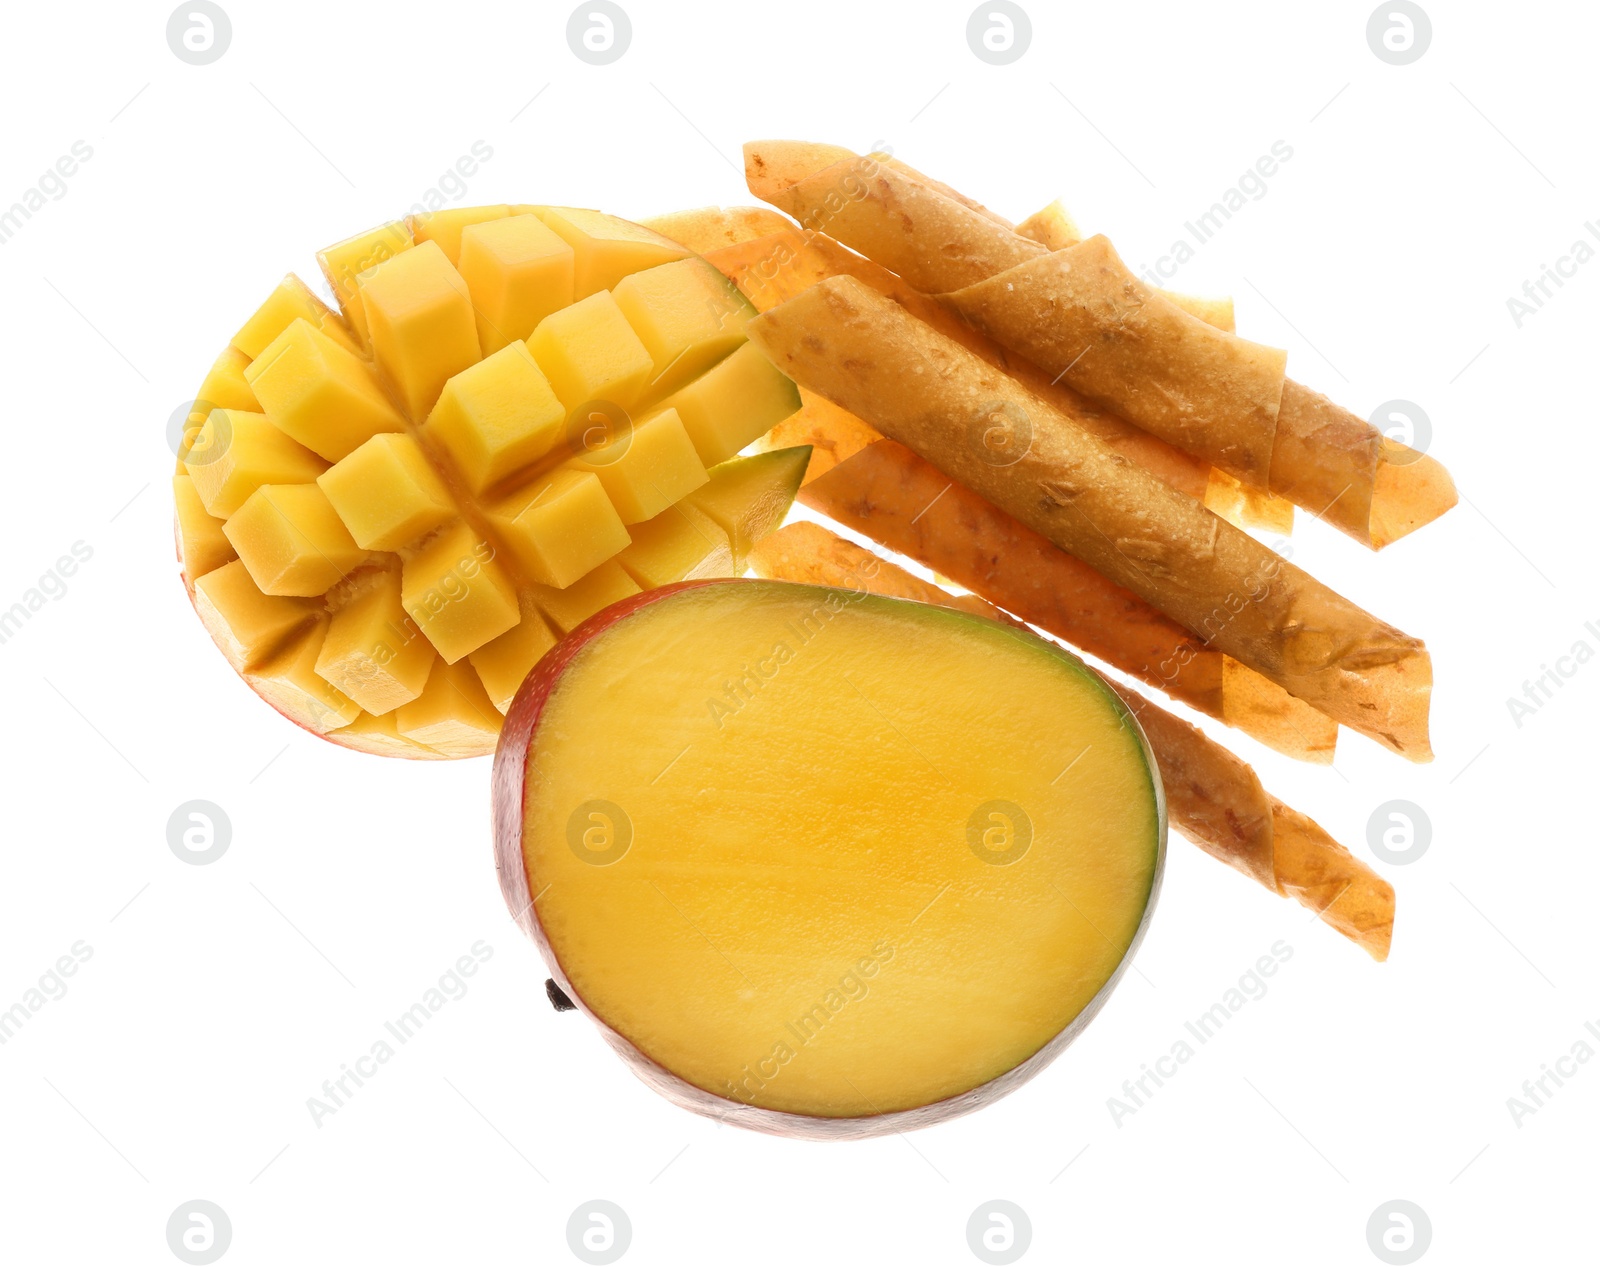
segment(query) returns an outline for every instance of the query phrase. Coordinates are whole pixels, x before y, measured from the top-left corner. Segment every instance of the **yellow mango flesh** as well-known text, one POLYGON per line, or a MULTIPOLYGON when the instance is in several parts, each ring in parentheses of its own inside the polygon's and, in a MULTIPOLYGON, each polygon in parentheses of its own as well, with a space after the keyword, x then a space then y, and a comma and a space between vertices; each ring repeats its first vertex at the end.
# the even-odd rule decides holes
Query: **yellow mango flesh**
POLYGON ((436 654, 403 606, 401 578, 389 572, 374 578, 335 612, 315 665, 315 671, 374 716, 386 714, 421 695, 436 654))
POLYGON ((509 344, 526 339, 546 316, 571 304, 575 296, 575 256, 572 248, 534 215, 515 215, 469 226, 462 234, 458 268, 468 286, 476 313, 482 349, 486 356, 509 344))
POLYGON ((303 319, 329 336, 356 351, 356 341, 338 317, 298 278, 291 274, 282 281, 268 299, 234 336, 232 346, 248 358, 254 359, 296 319, 303 319))
POLYGON ((212 412, 190 447, 184 465, 207 512, 222 519, 232 516, 262 484, 286 484, 312 482, 328 467, 326 463, 273 425, 264 414, 219 409, 212 412))
POLYGON ((319 675, 314 669, 326 637, 329 619, 320 617, 309 631, 297 636, 281 651, 247 675, 250 681, 265 699, 287 715, 320 734, 349 725, 361 714, 360 706, 319 675))
POLYGON ((731 547, 727 536, 718 526, 701 515, 687 513, 684 507, 674 504, 650 520, 630 528, 631 544, 617 556, 617 562, 642 589, 654 589, 693 577, 736 574, 731 547))
POLYGON ((947 610, 813 587, 749 581, 684 591, 652 604, 601 632, 578 653, 547 701, 529 751, 523 853, 539 921, 575 997, 646 1056, 690 1084, 734 1102, 820 1117, 851 1117, 912 1108, 971 1091, 1027 1060, 1072 1022, 1110 980, 1137 933, 1152 893, 1165 827, 1156 780, 1140 735, 1108 688, 1071 656, 1023 632, 947 610))
POLYGON ((324 492, 316 483, 262 486, 257 489, 224 525, 224 532, 261 592, 269 595, 317 597, 347 577, 365 558, 367 553, 358 546, 324 492))
POLYGON ((317 481, 357 543, 365 549, 393 551, 410 544, 452 518, 456 512, 448 489, 428 462, 418 442, 406 434, 378 434, 319 476, 317 481))
POLYGON ((570 585, 629 545, 629 532, 600 479, 586 470, 562 469, 503 498, 490 511, 490 520, 514 556, 537 583, 558 588, 570 585))
MULTIPOLYGON (((686 421, 666 406, 637 407, 664 362, 674 384, 742 340, 742 321, 721 328, 719 315, 737 308, 714 272, 659 235, 602 213, 538 206, 460 208, 378 226, 318 253, 342 318, 292 275, 276 286, 212 365, 188 417, 173 485, 178 553, 197 612, 229 660, 275 708, 310 729, 361 751, 429 758, 488 754, 517 687, 565 629, 641 587, 735 567, 727 531, 687 499, 725 485, 721 498, 788 506, 804 462, 752 460, 763 475, 753 483, 732 468, 710 476, 686 421), (652 274, 630 285, 629 317, 610 292, 644 269, 652 274)), ((732 453, 766 430, 763 403, 725 389, 691 401, 732 453)))
POLYGON ((225 522, 208 514, 190 476, 184 474, 173 477, 173 486, 179 556, 186 574, 195 577, 203 576, 237 556, 224 531, 225 522))
POLYGON ((765 431, 801 408, 799 394, 793 382, 779 372, 754 344, 746 342, 699 378, 666 399, 662 406, 676 408, 704 464, 711 467, 735 455, 748 442, 741 439, 752 426, 765 431))
POLYGON ((404 408, 413 419, 427 416, 448 379, 479 360, 476 324, 467 288, 436 243, 429 242, 403 252, 363 276, 360 281, 375 362, 394 387, 404 408))
POLYGON ((565 432, 566 412, 526 346, 520 343, 508 345, 450 379, 428 418, 427 433, 446 448, 476 493, 534 464, 557 446, 565 432))
POLYGON ((616 285, 615 302, 652 357, 651 396, 658 400, 701 375, 704 371, 745 341, 745 323, 756 312, 734 285, 703 259, 694 258, 663 265, 628 276, 616 285))
POLYGON ((706 483, 709 477, 676 411, 669 408, 639 422, 605 445, 572 458, 568 465, 574 470, 593 473, 626 525, 646 521, 706 483))
POLYGON ((402 432, 405 423, 378 384, 377 379, 360 358, 303 319, 298 317, 243 372, 266 417, 279 429, 326 460, 336 463, 377 433, 402 432))
POLYGON ((587 402, 609 402, 627 409, 649 380, 653 365, 650 355, 609 292, 599 292, 545 318, 527 340, 527 346, 561 402, 570 411, 587 402))
POLYGON ((573 248, 575 255, 575 298, 581 300, 597 292, 609 290, 625 277, 642 270, 685 258, 689 253, 682 245, 641 226, 595 210, 564 207, 542 207, 533 209, 547 226, 573 248))
POLYGON ((510 207, 504 204, 477 207, 449 208, 414 215, 408 218, 408 225, 417 242, 434 241, 452 265, 458 265, 464 231, 473 226, 507 217, 510 213, 510 207))
POLYGON ((366 344, 368 340, 367 324, 359 286, 359 276, 414 245, 411 231, 402 221, 392 221, 318 252, 318 262, 343 311, 346 322, 360 343, 366 344))

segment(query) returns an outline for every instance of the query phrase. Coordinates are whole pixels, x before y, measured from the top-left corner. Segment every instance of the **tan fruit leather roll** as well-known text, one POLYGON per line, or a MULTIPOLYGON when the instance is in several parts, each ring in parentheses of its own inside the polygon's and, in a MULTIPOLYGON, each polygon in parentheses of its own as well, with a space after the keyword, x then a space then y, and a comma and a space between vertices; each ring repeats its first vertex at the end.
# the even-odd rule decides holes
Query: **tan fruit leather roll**
MULTIPOLYGON (((1136 717, 1148 738, 1159 768, 1173 825, 1197 846, 1276 893, 1292 896, 1381 962, 1388 955, 1395 897, 1390 886, 1308 819, 1267 794, 1251 767, 1198 730, 1125 686, 1108 681, 1136 717)), ((952 595, 815 524, 796 521, 758 543, 749 557, 752 570, 762 577, 842 587, 952 607, 1015 625, 1012 617, 971 595, 952 595)))
MULTIPOLYGON (((1254 671, 1215 650, 1132 593, 1030 529, 895 441, 877 438, 801 488, 800 502, 908 557, 1115 668, 1289 756, 1322 764, 1333 761, 1338 729, 1335 722, 1254 671)), ((818 406, 852 418, 826 399, 812 397, 818 406)), ((790 434, 783 423, 771 434, 790 434)))
MULTIPOLYGON (((1292 534, 1294 503, 1261 487, 1248 485, 1219 468, 1213 467, 1204 500, 1206 506, 1239 526, 1260 528, 1285 536, 1292 534)), ((1020 223, 1015 231, 1057 252, 1073 246, 1083 239, 1078 227, 1059 201, 1055 201, 1020 223)), ((1231 334, 1236 331, 1232 298, 1195 296, 1172 291, 1160 290, 1173 304, 1215 328, 1231 334)))
POLYGON ((974 325, 1005 346, 1018 350, 1048 373, 1070 382, 1077 390, 1187 452, 1210 461, 1250 486, 1267 487, 1288 354, 1221 331, 1194 317, 1132 276, 1102 234, 1057 252, 1036 245, 1037 257, 985 280, 940 296, 974 325))
POLYGON ((881 295, 851 278, 830 278, 751 321, 748 333, 781 370, 938 466, 952 481, 966 486, 1189 629, 1209 645, 1233 657, 1340 722, 1417 762, 1432 759, 1426 731, 1432 667, 1423 643, 1373 617, 1202 506, 1123 458, 1060 411, 881 295), (987 442, 995 428, 1007 429, 1017 443, 999 454, 987 442))
MULTIPOLYGON (((762 447, 812 446, 802 501, 946 575, 1114 666, 1295 759, 1326 763, 1334 759, 1338 724, 1250 669, 1207 647, 1176 623, 967 490, 954 485, 933 466, 882 436, 849 412, 801 386, 802 408, 774 427, 762 447), (824 481, 822 477, 848 461, 848 467, 824 481)), ((908 305, 1004 371, 1013 359, 936 303, 908 288, 900 279, 818 234, 808 242, 797 232, 764 237, 710 252, 706 258, 739 284, 758 309, 765 310, 828 276, 854 276, 908 305)), ((1103 424, 1097 433, 1177 487, 1209 498, 1239 489, 1219 488, 1192 459, 1135 429, 1103 424)), ((1054 393, 1060 406, 1080 408, 1076 394, 1064 389, 1054 393)), ((1020 365, 1026 379, 1049 392, 1034 366, 1020 365)))
MULTIPOLYGON (((894 274, 852 252, 826 236, 792 229, 708 250, 705 258, 736 283, 759 310, 764 310, 829 276, 852 275, 887 296, 1069 413, 1125 455, 1239 525, 1288 534, 1293 528, 1292 504, 1264 492, 1246 487, 1233 477, 1098 408, 1065 385, 1052 383, 1040 370, 977 332, 943 305, 914 290, 894 274)), ((829 459, 827 448, 815 448, 808 479, 829 459)))
POLYGON ((791 230, 708 252, 705 258, 736 283, 758 311, 765 311, 829 277, 851 276, 899 303, 906 310, 1005 373, 1011 374, 1121 453, 1180 490, 1198 498, 1205 497, 1211 470, 1209 464, 1095 406, 1065 384, 1053 384, 1039 369, 985 337, 936 300, 918 292, 899 277, 823 235, 791 230))
MULTIPOLYGON (((1081 339, 1058 340, 1054 329, 1064 315, 1053 303, 1049 275, 1075 248, 1057 253, 909 176, 903 167, 875 156, 838 158, 828 167, 811 166, 821 154, 802 143, 763 141, 746 145, 747 182, 752 192, 814 230, 825 231, 898 274, 918 290, 968 306, 974 319, 987 319, 995 337, 1054 373, 1095 360, 1081 339), (1038 293, 1028 293, 1026 282, 1045 272, 1038 293)), ((1255 404, 1275 417, 1265 486, 1376 550, 1449 511, 1458 498, 1447 470, 1434 459, 1383 437, 1373 426, 1292 380, 1282 379, 1274 402, 1260 397, 1255 404)), ((1183 330, 1186 316, 1173 303, 1145 287, 1116 261, 1119 272, 1101 274, 1113 290, 1101 315, 1127 311, 1133 303, 1116 285, 1142 292, 1160 315, 1160 329, 1183 330)), ((1179 372, 1168 366, 1174 352, 1204 347, 1209 340, 1194 321, 1190 339, 1171 347, 1150 344, 1145 368, 1161 382, 1179 372)), ((1224 452, 1201 454, 1250 484, 1251 472, 1233 470, 1224 452)), ((1210 443, 1208 427, 1196 427, 1170 438, 1210 443)), ((1224 428, 1216 442, 1227 447, 1237 438, 1224 428)), ((1102 264, 1116 258, 1106 245, 1102 264)))

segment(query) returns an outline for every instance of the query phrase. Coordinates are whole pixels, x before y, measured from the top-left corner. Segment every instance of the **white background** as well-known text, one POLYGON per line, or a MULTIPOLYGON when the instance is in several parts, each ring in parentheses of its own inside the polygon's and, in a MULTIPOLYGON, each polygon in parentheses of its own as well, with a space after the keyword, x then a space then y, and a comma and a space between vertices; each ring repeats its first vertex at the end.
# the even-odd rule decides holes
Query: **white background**
POLYGON ((984 65, 965 42, 970 5, 629 0, 633 44, 614 66, 583 65, 567 47, 567 5, 226 3, 233 44, 212 66, 187 66, 167 48, 165 4, 9 5, 0 53, 0 207, 82 139, 94 156, 0 251, 0 408, 8 435, 0 609, 18 600, 79 540, 94 556, 0 651, 8 738, 0 919, 0 1010, 82 939, 93 957, 0 1051, 0 1198, 8 1263, 172 1263, 164 1225, 182 1201, 216 1201, 234 1226, 226 1263, 567 1262, 567 1216, 596 1196, 621 1204, 634 1227, 628 1262, 972 1262, 964 1226, 979 1202, 1005 1197, 1030 1215, 1033 1261, 1375 1262, 1364 1229, 1379 1203, 1403 1197, 1428 1213, 1432 1262, 1576 1261, 1592 1254, 1598 1060, 1517 1125, 1506 1101, 1600 1022, 1592 711, 1600 665, 1586 665, 1519 728, 1505 703, 1600 620, 1593 561, 1596 261, 1517 328, 1505 303, 1600 217, 1594 150, 1596 13, 1572 6, 1429 3, 1433 43, 1414 65, 1385 65, 1366 43, 1368 3, 1035 5, 1031 48, 1012 66, 984 65), (1136 967, 1086 1035, 1034 1083, 982 1112, 915 1135, 833 1146, 765 1138, 682 1113, 637 1083, 578 1014, 556 1015, 543 1000, 544 967, 503 911, 489 854, 488 760, 427 767, 350 754, 295 730, 237 682, 188 609, 172 558, 165 426, 231 333, 289 267, 313 278, 315 249, 411 207, 479 140, 494 150, 461 201, 566 201, 634 215, 744 201, 739 144, 765 135, 891 146, 910 162, 1018 219, 1060 195, 1088 230, 1110 232, 1131 265, 1149 264, 1279 139, 1294 156, 1171 284, 1237 296, 1241 333, 1289 349, 1292 374, 1364 414, 1391 397, 1420 403, 1464 500, 1446 519, 1377 557, 1302 515, 1295 560, 1432 647, 1436 763, 1415 768, 1346 732, 1333 770, 1291 763, 1230 732, 1267 784, 1369 860, 1368 816, 1394 797, 1416 802, 1432 823, 1432 847, 1411 866, 1379 867, 1400 892, 1393 958, 1384 966, 1174 836, 1164 898, 1136 967), (494 951, 470 987, 320 1128, 305 1105, 480 938, 494 951), (1115 1124, 1106 1103, 1280 939, 1294 952, 1271 986, 1134 1115, 1115 1124), (225 808, 234 840, 215 865, 189 866, 167 848, 168 815, 194 797, 225 808))

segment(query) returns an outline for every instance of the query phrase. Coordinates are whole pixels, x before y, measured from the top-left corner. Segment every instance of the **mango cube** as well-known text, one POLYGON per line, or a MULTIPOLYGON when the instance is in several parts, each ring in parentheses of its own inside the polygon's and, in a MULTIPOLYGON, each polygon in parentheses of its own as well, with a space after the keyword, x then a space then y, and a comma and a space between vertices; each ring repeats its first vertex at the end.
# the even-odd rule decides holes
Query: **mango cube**
POLYGON ((396 710, 395 719, 397 732, 446 756, 465 757, 490 754, 494 751, 502 719, 471 665, 467 661, 451 664, 436 660, 422 695, 396 710))
POLYGON ((314 483, 290 485, 264 485, 258 488, 228 520, 223 529, 261 591, 270 595, 313 597, 323 594, 365 560, 366 554, 350 535, 322 489, 314 483))
POLYGON ((561 469, 503 498, 489 510, 490 520, 512 553, 535 582, 554 587, 569 585, 629 545, 629 533, 600 480, 587 471, 561 469))
POLYGON ((700 377, 662 402, 664 407, 675 407, 703 463, 709 468, 728 459, 801 407, 797 388, 754 344, 746 342, 700 377))
POLYGON ((565 408, 570 411, 583 404, 600 401, 628 408, 651 377, 653 361, 610 294, 600 291, 544 318, 528 339, 527 346, 565 408))
POLYGON ((325 462, 274 426, 264 414, 215 409, 196 437, 183 463, 208 513, 221 519, 231 516, 257 488, 264 484, 291 484, 312 482, 328 467, 325 462))
POLYGON ((415 759, 437 759, 439 755, 412 738, 400 734, 397 725, 398 709, 382 715, 362 714, 351 724, 330 734, 342 746, 374 755, 415 759))
POLYGON ((560 442, 567 413, 525 345, 515 342, 449 379, 426 423, 427 432, 451 454, 474 491, 480 492, 540 459, 560 442))
POLYGON ((338 462, 375 434, 403 431, 404 423, 364 361, 298 317, 244 372, 267 417, 284 432, 330 462, 338 462))
POLYGON ((403 564, 402 604, 444 660, 453 663, 516 625, 520 614, 515 588, 494 556, 493 548, 479 538, 465 522, 443 530, 403 564))
POLYGON ((502 714, 508 711, 517 691, 538 660, 556 645, 557 638, 530 600, 521 605, 521 620, 516 626, 470 654, 468 659, 495 708, 502 714))
POLYGON ((421 694, 435 656, 433 649, 401 604, 401 576, 391 571, 373 577, 335 612, 314 666, 317 674, 360 705, 368 713, 384 715, 421 694))
POLYGON ((675 409, 665 409, 638 423, 600 448, 578 454, 565 465, 571 469, 595 474, 625 524, 636 524, 652 518, 677 500, 706 483, 709 476, 675 409))
POLYGON ((542 586, 533 587, 532 596, 537 606, 562 633, 569 632, 591 616, 614 603, 643 591, 613 559, 598 566, 581 579, 566 587, 558 589, 542 586))
POLYGON ((208 515, 190 476, 185 474, 173 477, 173 490, 176 514, 176 533, 180 562, 186 576, 194 581, 236 557, 236 552, 224 533, 224 522, 208 515))
POLYGON ((248 412, 261 412, 261 407, 243 373, 251 359, 231 345, 221 353, 210 368, 191 407, 178 451, 180 462, 186 457, 194 438, 214 408, 236 409, 248 412))
POLYGON ((424 242, 382 263, 359 279, 374 357, 379 368, 394 385, 410 418, 419 421, 427 416, 448 379, 479 360, 479 347, 475 319, 466 285, 435 242, 424 242))
POLYGON ((482 350, 486 356, 511 343, 526 339, 546 316, 573 303, 575 283, 574 249, 534 215, 519 214, 469 226, 462 232, 458 268, 467 284, 475 310, 482 350))
POLYGON ((614 287, 625 275, 686 257, 689 253, 683 246, 644 227, 595 210, 564 207, 542 207, 536 212, 547 226, 569 244, 575 252, 575 297, 580 300, 614 287))
POLYGON ((318 605, 303 599, 268 596, 259 590, 241 561, 235 560, 211 571, 194 582, 194 604, 203 623, 232 666, 240 672, 259 663, 277 650, 294 631, 313 620, 318 613, 318 605))
POLYGON ((356 342, 340 319, 295 275, 289 273, 256 312, 234 336, 232 346, 253 360, 296 319, 304 319, 330 337, 342 343, 352 351, 358 350, 356 342))
POLYGON ((698 376, 745 341, 745 324, 756 312, 729 280, 704 259, 690 258, 637 272, 619 281, 612 293, 617 305, 652 357, 653 369, 649 392, 654 399, 666 396, 698 376))
POLYGON ((733 575, 733 555, 726 532, 707 516, 674 504, 651 519, 630 528, 631 544, 616 556, 616 561, 641 588, 649 590, 702 575, 733 575))
POLYGON ((364 345, 369 341, 367 322, 359 285, 359 276, 412 246, 413 240, 410 231, 402 221, 391 221, 324 249, 317 256, 321 269, 342 309, 347 323, 357 340, 364 345))
POLYGON ((316 479, 356 543, 365 549, 393 551, 410 544, 450 519, 456 513, 447 488, 428 462, 417 442, 407 434, 377 434, 316 479))
POLYGON ((810 451, 808 446, 777 449, 726 462, 711 470, 709 483, 686 496, 676 507, 708 532, 719 531, 725 535, 733 556, 733 576, 742 574, 750 547, 779 527, 791 506, 805 471, 810 451))
POLYGON ((360 706, 315 673, 315 664, 325 640, 329 619, 323 615, 305 634, 295 637, 289 645, 247 675, 253 686, 273 706, 320 734, 348 725, 360 714, 360 706))
POLYGON ((464 231, 470 227, 504 218, 511 214, 510 206, 502 204, 489 206, 450 208, 410 215, 407 221, 416 242, 435 241, 453 267, 458 264, 464 231))

